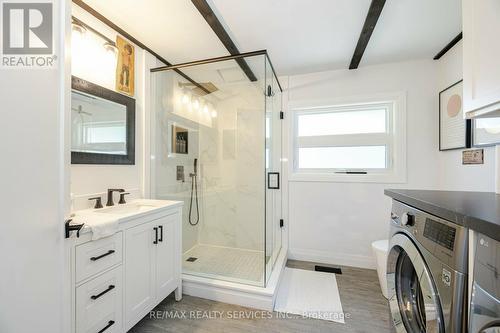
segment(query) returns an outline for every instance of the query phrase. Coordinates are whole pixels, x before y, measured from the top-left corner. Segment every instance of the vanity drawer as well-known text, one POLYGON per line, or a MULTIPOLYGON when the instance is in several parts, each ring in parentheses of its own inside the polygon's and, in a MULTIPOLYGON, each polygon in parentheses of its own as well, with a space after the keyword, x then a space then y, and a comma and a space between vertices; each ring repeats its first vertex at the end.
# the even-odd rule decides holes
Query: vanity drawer
POLYGON ((118 267, 91 280, 76 288, 76 333, 95 333, 99 332, 112 333, 117 333, 122 331, 122 294, 123 290, 122 265, 118 267))
POLYGON ((118 232, 112 236, 89 242, 79 245, 76 248, 75 254, 76 276, 76 281, 77 283, 119 263, 122 261, 123 244, 122 237, 122 232, 118 232))

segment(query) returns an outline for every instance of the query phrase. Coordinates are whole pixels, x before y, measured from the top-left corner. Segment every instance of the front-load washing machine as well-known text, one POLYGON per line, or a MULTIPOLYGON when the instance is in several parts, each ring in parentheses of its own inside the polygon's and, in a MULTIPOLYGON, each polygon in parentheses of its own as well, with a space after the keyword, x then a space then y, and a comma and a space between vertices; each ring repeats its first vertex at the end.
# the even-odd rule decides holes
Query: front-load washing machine
POLYGON ((466 228, 393 200, 391 219, 390 241, 387 268, 388 292, 392 321, 395 331, 407 333, 422 332, 456 333, 467 332, 467 259, 468 233, 466 228))

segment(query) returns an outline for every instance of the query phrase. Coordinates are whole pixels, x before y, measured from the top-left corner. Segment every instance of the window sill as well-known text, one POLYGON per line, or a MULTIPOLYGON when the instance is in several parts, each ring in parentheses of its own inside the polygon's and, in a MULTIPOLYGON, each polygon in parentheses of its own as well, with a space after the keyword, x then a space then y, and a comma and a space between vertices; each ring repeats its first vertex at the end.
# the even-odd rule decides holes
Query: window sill
POLYGON ((297 172, 289 174, 289 182, 327 182, 350 183, 378 183, 382 184, 389 183, 393 184, 398 183, 406 183, 406 175, 404 174, 389 173, 385 174, 376 173, 368 174, 342 174, 320 173, 306 173, 297 172))

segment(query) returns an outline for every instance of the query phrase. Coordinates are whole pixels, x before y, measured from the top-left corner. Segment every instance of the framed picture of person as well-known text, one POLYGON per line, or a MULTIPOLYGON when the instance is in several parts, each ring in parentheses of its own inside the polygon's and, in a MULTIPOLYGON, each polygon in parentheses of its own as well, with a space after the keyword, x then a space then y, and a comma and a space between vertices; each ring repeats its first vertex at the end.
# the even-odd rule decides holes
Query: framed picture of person
POLYGON ((116 72, 116 90, 123 93, 133 96, 134 94, 134 82, 135 78, 134 71, 134 65, 135 53, 134 46, 124 39, 117 35, 116 45, 118 49, 118 58, 116 72))
POLYGON ((463 113, 462 92, 462 79, 456 83, 445 89, 439 93, 439 150, 442 151, 456 149, 471 148, 471 121, 464 119, 463 113))

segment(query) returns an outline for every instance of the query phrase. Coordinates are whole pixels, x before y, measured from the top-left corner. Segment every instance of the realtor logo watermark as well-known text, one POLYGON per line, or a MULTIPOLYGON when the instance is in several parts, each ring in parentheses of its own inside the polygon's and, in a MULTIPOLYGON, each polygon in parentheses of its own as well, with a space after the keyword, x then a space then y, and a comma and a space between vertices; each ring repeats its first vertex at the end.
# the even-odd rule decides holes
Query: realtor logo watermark
POLYGON ((17 2, 4 0, 0 2, 2 11, 2 44, 1 67, 6 68, 53 68, 56 60, 54 52, 53 2, 17 2))

